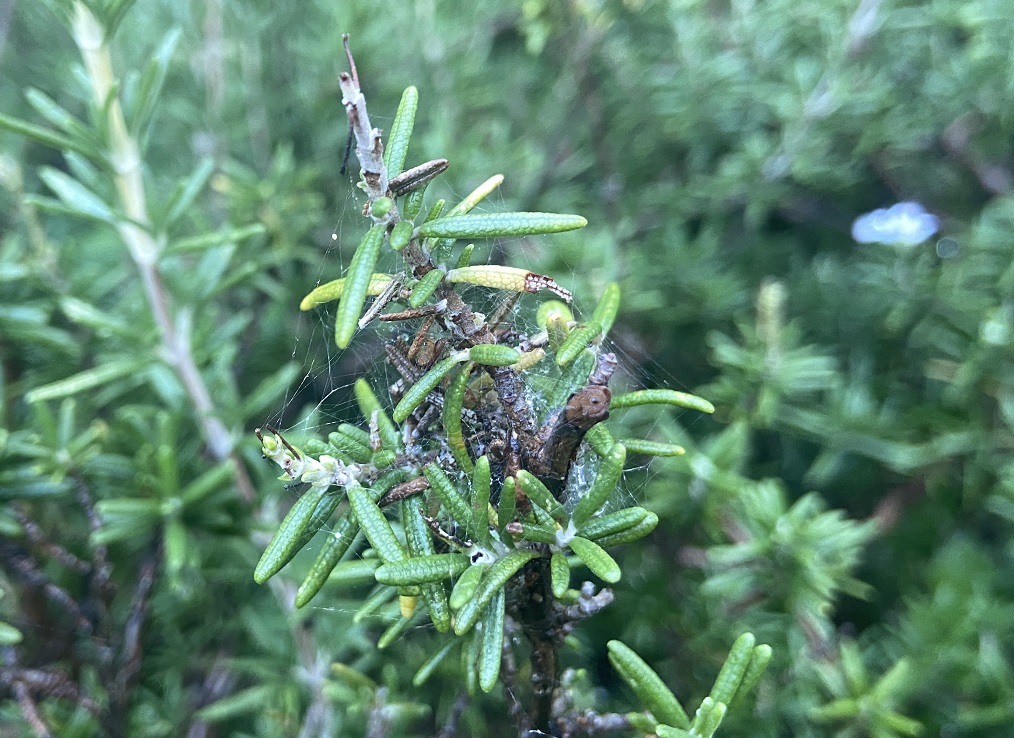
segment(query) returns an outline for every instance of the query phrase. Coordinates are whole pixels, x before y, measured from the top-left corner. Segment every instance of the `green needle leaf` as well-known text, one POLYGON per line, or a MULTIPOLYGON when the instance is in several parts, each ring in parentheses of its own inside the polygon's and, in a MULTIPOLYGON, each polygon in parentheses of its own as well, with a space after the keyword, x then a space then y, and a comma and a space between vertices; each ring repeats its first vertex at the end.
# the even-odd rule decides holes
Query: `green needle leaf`
POLYGON ((594 540, 626 531, 640 524, 647 518, 653 514, 641 507, 631 507, 596 517, 576 527, 581 536, 594 540))
POLYGON ((526 212, 509 212, 505 213, 471 214, 442 217, 425 223, 418 228, 419 235, 427 237, 448 238, 469 238, 516 237, 569 231, 583 227, 588 223, 582 216, 550 213, 526 212))
POLYGON ((502 538, 506 537, 509 538, 509 534, 505 532, 506 526, 515 519, 516 507, 516 483, 514 477, 508 477, 504 481, 497 510, 497 519, 498 529, 502 538))
POLYGON ((382 650, 386 648, 397 640, 414 626, 419 623, 421 615, 419 611, 407 616, 403 616, 392 624, 378 639, 377 647, 382 650))
POLYGON ((589 349, 582 349, 574 361, 562 371, 561 375, 547 395, 547 402, 550 407, 561 407, 565 405, 572 394, 586 385, 591 374, 595 367, 597 361, 595 352, 589 349))
MULTIPOLYGON (((604 423, 598 423, 586 432, 585 436, 585 440, 595 453, 601 457, 605 457, 615 441, 612 435, 604 423)), ((626 443, 628 450, 633 450, 626 443)))
POLYGON ((255 568, 254 579, 258 584, 262 584, 281 569, 299 550, 305 542, 303 535, 310 523, 317 506, 328 492, 329 487, 313 487, 307 492, 293 505, 279 527, 255 568))
POLYGON ((611 409, 625 408, 648 404, 667 404, 685 408, 692 409, 707 413, 713 413, 715 409, 712 403, 700 397, 687 393, 672 390, 651 389, 637 391, 613 397, 610 404, 611 409))
POLYGON ((667 725, 658 725, 644 732, 655 732, 659 738, 701 738, 697 734, 667 725))
POLYGON ((234 229, 228 229, 206 233, 194 237, 171 241, 162 253, 162 257, 204 251, 225 244, 238 244, 248 239, 265 233, 267 228, 262 224, 257 223, 247 226, 234 229))
POLYGON ((478 685, 478 664, 482 633, 477 630, 473 630, 465 640, 462 656, 462 671, 465 677, 465 684, 468 694, 474 696, 478 685))
MULTIPOLYGON (((301 311, 308 311, 321 304, 341 299, 345 292, 346 278, 341 278, 327 283, 316 288, 303 298, 299 307, 301 311)), ((389 274, 375 273, 371 275, 367 290, 367 296, 377 296, 388 286, 392 279, 389 274)))
POLYGON ((525 470, 519 470, 516 476, 517 483, 525 494, 540 507, 551 515, 556 522, 563 524, 568 522, 568 513, 559 501, 555 499, 549 490, 537 477, 525 470))
POLYGON ((117 217, 110 206, 103 200, 77 180, 58 170, 48 167, 42 167, 39 171, 39 176, 64 204, 80 216, 112 224, 117 223, 117 217))
POLYGON ((452 455, 460 468, 466 472, 471 472, 473 468, 473 462, 469 454, 463 433, 462 422, 462 414, 464 397, 473 364, 467 362, 453 378, 445 393, 442 420, 448 446, 452 455))
POLYGON ((588 567, 596 576, 609 583, 615 583, 621 579, 621 571, 619 567, 609 554, 597 544, 581 537, 575 537, 569 543, 570 548, 588 567))
POLYGON ((772 647, 766 644, 762 644, 754 647, 750 663, 743 677, 736 695, 737 699, 741 698, 750 692, 760 679, 772 657, 772 647))
POLYGON ((389 236, 389 243, 392 249, 396 251, 401 251, 409 244, 414 227, 411 221, 407 220, 397 222, 393 228, 389 236))
POLYGON ((503 648, 505 612, 505 590, 499 589, 488 607, 482 622, 482 630, 478 664, 479 687, 485 692, 490 692, 496 684, 500 671, 503 648))
POLYGON ((621 438, 617 440, 624 445, 629 453, 633 453, 653 456, 666 457, 670 457, 679 456, 685 454, 685 449, 681 446, 674 444, 653 441, 641 439, 627 438, 621 438))
POLYGON ((358 321, 362 311, 384 239, 386 227, 378 224, 367 232, 353 256, 345 278, 342 300, 339 304, 336 320, 335 335, 336 343, 341 350, 348 346, 358 326, 358 321))
POLYGON ((377 418, 378 429, 384 449, 400 451, 402 447, 401 434, 400 429, 390 418, 366 380, 358 377, 354 384, 354 393, 357 403, 366 422, 370 423, 373 417, 377 418))
POLYGON ((712 738, 720 725, 727 711, 727 707, 725 703, 715 701, 710 696, 705 698, 695 714, 695 718, 691 730, 691 734, 703 738, 712 738))
POLYGON ((603 335, 607 334, 611 328, 614 322, 619 309, 621 294, 619 285, 614 282, 610 282, 606 287, 594 311, 590 322, 597 324, 600 328, 603 335))
POLYGON ((455 268, 461 269, 469 266, 471 258, 475 248, 474 244, 467 244, 462 250, 455 264, 455 268))
POLYGON ((482 546, 491 547, 493 542, 490 533, 489 503, 491 492, 491 471, 488 457, 484 455, 475 462, 471 478, 472 497, 471 510, 472 514, 469 527, 469 534, 482 546))
POLYGON ((615 442, 602 460, 592 485, 576 506, 573 513, 573 519, 576 525, 580 525, 602 507, 616 488, 623 471, 626 457, 626 447, 621 443, 615 442))
POLYGON ((560 551, 554 551, 551 558, 551 586, 553 594, 558 599, 563 597, 569 587, 570 575, 570 568, 565 555, 560 551))
POLYGON ((100 386, 118 379, 135 376, 149 366, 148 360, 125 359, 108 361, 92 368, 83 371, 64 379, 29 391, 24 397, 27 402, 32 403, 61 398, 100 386))
POLYGON ((360 439, 339 430, 328 434, 328 454, 346 460, 346 464, 350 460, 355 463, 364 464, 369 463, 374 454, 368 445, 361 442, 360 439))
POLYGON ((394 422, 403 423, 437 386, 443 379, 462 359, 456 355, 451 355, 438 362, 407 391, 396 406, 393 414, 394 422))
POLYGON ((454 627, 456 635, 464 635, 474 626, 483 610, 493 598, 520 569, 526 564, 539 556, 538 552, 528 549, 515 549, 499 560, 492 564, 473 596, 459 611, 454 627))
POLYGON ((297 608, 301 608, 313 598, 323 586, 331 572, 349 549, 359 529, 358 523, 350 513, 341 518, 328 535, 317 557, 296 593, 295 604, 297 608))
POLYGON ((424 474, 429 482, 430 486, 439 498, 444 507, 451 515, 458 524, 465 525, 472 519, 471 508, 452 482, 439 466, 430 463, 424 470, 424 474))
POLYGON ((731 702, 739 687, 751 661, 755 644, 755 636, 748 632, 742 634, 734 643, 727 658, 716 679, 711 691, 710 696, 715 703, 723 703, 727 705, 731 702))
POLYGON ((379 567, 380 563, 377 559, 371 558, 367 559, 356 559, 342 562, 335 566, 331 574, 328 578, 329 582, 350 585, 357 585, 369 582, 375 582, 374 575, 375 570, 379 567))
POLYGON ((590 322, 579 326, 570 332, 558 351, 556 360, 559 367, 567 367, 592 343, 602 335, 602 328, 596 322, 590 322))
POLYGON ((402 545, 395 536, 392 528, 383 513, 364 488, 354 484, 348 488, 347 493, 352 509, 370 544, 384 563, 395 563, 406 558, 402 545))
POLYGON ((432 269, 423 276, 413 288, 408 299, 409 306, 412 308, 418 308, 425 304, 443 280, 445 275, 440 269, 432 269))
POLYGON ((66 137, 49 129, 38 126, 23 120, 0 114, 0 130, 6 130, 33 140, 61 151, 66 150, 75 151, 94 160, 100 158, 98 151, 90 142, 86 142, 76 137, 66 137))
POLYGON ((397 596, 397 592, 394 588, 387 586, 378 586, 363 602, 363 603, 353 616, 353 623, 360 623, 373 616, 383 607, 392 601, 397 596))
POLYGON ((519 535, 524 540, 551 545, 557 545, 557 529, 555 525, 551 527, 537 523, 525 522, 519 535))
POLYGON ((478 586, 483 575, 489 570, 490 564, 479 563, 471 566, 459 577, 452 590, 450 598, 450 607, 454 610, 459 610, 472 598, 478 586))
MULTIPOLYGON (((402 524, 405 532, 408 549, 411 555, 417 557, 433 555, 435 551, 430 531, 423 518, 424 508, 422 498, 417 496, 402 501, 402 524)), ((450 609, 446 590, 442 582, 422 584, 421 588, 431 619, 438 632, 447 632, 450 628, 450 609)))
POLYGON ((419 98, 417 87, 411 86, 404 90, 390 132, 384 154, 385 165, 389 177, 393 177, 402 172, 412 134, 419 98))
POLYGON ((618 640, 610 640, 607 645, 610 662, 619 674, 635 693, 640 700, 658 721, 685 730, 690 729, 690 721, 684 710, 676 698, 656 673, 630 648, 618 640))
POLYGON ((470 567, 470 561, 467 555, 450 553, 416 556, 397 562, 383 565, 376 570, 376 580, 382 584, 398 586, 436 582, 456 577, 470 567))
POLYGON ((468 213, 497 188, 503 182, 504 178, 500 173, 489 178, 475 189, 465 198, 448 212, 448 217, 463 215, 468 213))
POLYGON ((520 361, 521 355, 518 350, 508 346, 493 344, 481 344, 472 347, 469 351, 469 358, 476 363, 488 366, 510 366, 520 361))
POLYGON ((659 521, 658 516, 654 513, 649 511, 642 521, 638 524, 626 530, 608 535, 604 535, 595 539, 596 543, 603 547, 611 547, 620 545, 638 540, 650 534, 657 526, 659 521))
POLYGON ((432 656, 426 660, 413 677, 412 682, 413 686, 418 688, 426 682, 436 669, 446 658, 458 643, 457 640, 452 639, 432 656))

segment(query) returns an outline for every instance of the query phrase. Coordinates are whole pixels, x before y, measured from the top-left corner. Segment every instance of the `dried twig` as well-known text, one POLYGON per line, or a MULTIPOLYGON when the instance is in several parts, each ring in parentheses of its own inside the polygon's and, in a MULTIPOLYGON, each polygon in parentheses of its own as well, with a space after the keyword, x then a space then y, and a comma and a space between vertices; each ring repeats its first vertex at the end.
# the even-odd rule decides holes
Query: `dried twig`
POLYGON ((595 615, 613 602, 614 598, 612 590, 604 588, 596 592, 596 587, 592 582, 586 581, 581 585, 580 596, 576 602, 563 610, 561 614, 561 619, 569 624, 595 615))
POLYGON ((11 574, 24 584, 40 589, 47 599, 62 609, 73 621, 82 634, 91 635, 94 631, 94 625, 84 614, 78 602, 65 590, 52 582, 39 568, 26 551, 12 541, 0 538, 0 559, 11 574))
POLYGON ((455 738, 458 734, 458 728, 462 714, 467 706, 469 701, 467 693, 460 693, 452 705, 448 715, 440 732, 437 738, 455 738))
POLYGON ((28 684, 18 675, 22 670, 17 667, 16 653, 13 647, 3 647, 2 652, 5 667, 0 673, 0 685, 9 686, 16 698, 24 718, 38 738, 51 738, 51 734, 39 715, 36 703, 28 684))
POLYGON ((50 738, 52 734, 48 731, 39 714, 33 698, 27 686, 22 681, 15 681, 13 685, 13 690, 23 715, 31 728, 39 738, 50 738))
POLYGON ((376 297, 368 310, 363 314, 358 323, 360 330, 374 320, 385 307, 398 297, 402 284, 401 278, 395 278, 385 287, 381 294, 376 297))
MULTIPOLYGON (((344 34, 343 39, 350 67, 351 74, 343 72, 339 75, 339 83, 343 96, 343 101, 356 143, 356 154, 362 169, 362 175, 371 203, 377 199, 386 196, 388 189, 388 175, 383 160, 383 146, 380 129, 371 128, 365 98, 361 92, 357 69, 348 42, 348 34, 344 34)), ((390 213, 376 222, 392 222, 391 214, 396 214, 396 209, 392 208, 390 213)))
POLYGON ((29 543, 38 549, 45 556, 55 560, 68 568, 80 573, 89 573, 93 569, 90 563, 84 561, 62 547, 49 541, 41 529, 20 507, 12 506, 11 510, 21 526, 29 543))
POLYGON ((129 609, 129 613, 124 627, 117 671, 109 689, 110 713, 125 721, 128 713, 130 689, 140 671, 143 653, 141 645, 142 632, 148 609, 149 600, 154 584, 159 563, 162 559, 162 545, 160 540, 146 558, 141 567, 129 609))
POLYGON ((378 505, 381 507, 387 506, 396 502, 413 496, 429 488, 429 481, 424 477, 419 477, 409 481, 396 485, 379 501, 378 505))

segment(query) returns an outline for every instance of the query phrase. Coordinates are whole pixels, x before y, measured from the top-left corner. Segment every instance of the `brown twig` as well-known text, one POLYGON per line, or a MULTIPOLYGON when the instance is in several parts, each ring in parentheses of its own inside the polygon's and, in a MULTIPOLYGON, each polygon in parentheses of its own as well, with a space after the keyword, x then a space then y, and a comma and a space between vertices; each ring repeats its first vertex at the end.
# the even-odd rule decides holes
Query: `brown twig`
POLYGON ((518 624, 531 646, 531 673, 532 701, 529 713, 531 729, 548 730, 551 722, 553 693, 558 684, 559 672, 558 652, 562 645, 559 616, 560 610, 552 594, 550 582, 549 561, 548 557, 540 557, 530 562, 522 571, 522 581, 515 583, 508 591, 508 613, 518 624))
POLYGON ((34 700, 35 695, 68 700, 74 702, 98 719, 102 718, 102 709, 95 701, 81 694, 76 684, 62 671, 51 669, 24 668, 18 664, 15 651, 12 647, 5 647, 2 652, 5 666, 0 669, 0 686, 6 686, 17 692, 18 684, 26 690, 26 694, 34 700))
POLYGON ((130 690, 140 671, 143 655, 141 640, 150 597, 154 584, 159 563, 162 559, 162 544, 159 540, 142 564, 130 605, 126 622, 124 626, 120 652, 118 658, 118 667, 109 690, 110 713, 119 723, 114 731, 114 735, 126 735, 130 690))
POLYGON ((394 486, 378 503, 379 507, 384 507, 400 500, 406 499, 415 495, 429 488, 429 481, 424 477, 419 477, 394 486))
MULTIPOLYGON (((199 690, 193 697, 191 701, 194 708, 199 708, 215 702, 229 694, 234 688, 237 678, 229 669, 226 663, 226 654, 220 654, 204 678, 199 690)), ((212 735, 209 723, 203 720, 194 720, 187 731, 186 738, 208 738, 212 735)))
POLYGON ((51 738, 51 734, 38 712, 36 703, 28 684, 18 674, 16 654, 13 647, 3 647, 2 652, 5 668, 0 673, 0 684, 8 685, 15 696, 25 720, 38 738, 51 738))
POLYGON ((376 297, 371 305, 365 312, 358 322, 358 327, 361 329, 374 320, 384 308, 398 297, 401 289, 402 283, 401 278, 395 278, 385 287, 381 294, 376 297))
MULTIPOLYGON (((92 547, 92 566, 93 584, 100 593, 107 607, 111 600, 112 590, 110 585, 111 567, 108 561, 107 548, 105 544, 98 544, 92 547)), ((95 507, 93 498, 88 486, 80 475, 74 474, 74 484, 76 497, 87 519, 90 533, 94 535, 101 527, 101 520, 95 507)))
POLYGON ((19 507, 12 506, 12 511, 22 528, 29 543, 40 551, 44 555, 79 573, 85 574, 91 572, 92 566, 60 546, 49 541, 39 526, 19 507))
POLYGON ((944 131, 941 137, 942 144, 947 153, 969 169, 976 177, 984 189, 994 195, 1007 195, 1014 187, 1014 172, 1001 164, 988 161, 974 150, 971 137, 981 128, 981 123, 974 114, 966 114, 953 121, 944 131))
POLYGON ((90 635, 94 632, 93 623, 86 617, 77 601, 65 590, 52 582, 39 568, 25 550, 10 540, 0 537, 0 559, 8 570, 16 579, 29 586, 39 589, 49 601, 61 608, 74 620, 75 625, 83 634, 90 635))
POLYGON ((467 693, 460 693, 452 704, 451 708, 439 734, 437 738, 455 738, 458 734, 458 728, 460 720, 469 701, 467 693))
POLYGON ((434 315, 441 312, 446 309, 446 305, 441 303, 424 306, 419 308, 409 309, 393 313, 384 314, 377 318, 381 321, 398 321, 407 320, 434 315))
POLYGON ((23 715, 31 728, 39 738, 51 738, 52 735, 46 727, 39 714, 35 703, 30 691, 24 683, 20 681, 16 681, 13 685, 13 690, 23 715))

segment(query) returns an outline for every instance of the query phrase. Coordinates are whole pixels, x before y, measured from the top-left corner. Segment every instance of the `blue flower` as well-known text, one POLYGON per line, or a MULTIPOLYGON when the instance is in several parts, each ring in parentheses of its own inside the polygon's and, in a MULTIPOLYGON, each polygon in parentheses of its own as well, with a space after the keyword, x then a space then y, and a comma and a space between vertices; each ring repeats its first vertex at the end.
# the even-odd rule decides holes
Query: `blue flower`
POLYGON ((896 245, 915 245, 923 242, 939 230, 939 221, 938 217, 928 212, 917 202, 903 202, 886 209, 878 209, 858 217, 852 225, 852 236, 858 243, 878 243, 896 245))

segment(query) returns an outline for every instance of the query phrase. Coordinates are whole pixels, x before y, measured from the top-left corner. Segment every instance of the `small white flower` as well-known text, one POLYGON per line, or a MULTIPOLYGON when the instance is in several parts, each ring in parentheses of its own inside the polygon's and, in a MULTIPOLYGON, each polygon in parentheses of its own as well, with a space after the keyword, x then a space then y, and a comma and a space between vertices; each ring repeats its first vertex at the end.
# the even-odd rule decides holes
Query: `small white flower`
POLYGON ((878 209, 857 218, 852 225, 852 236, 858 243, 878 243, 896 245, 914 245, 924 242, 939 229, 939 219, 934 215, 926 211, 918 202, 903 202, 886 209, 878 209))

